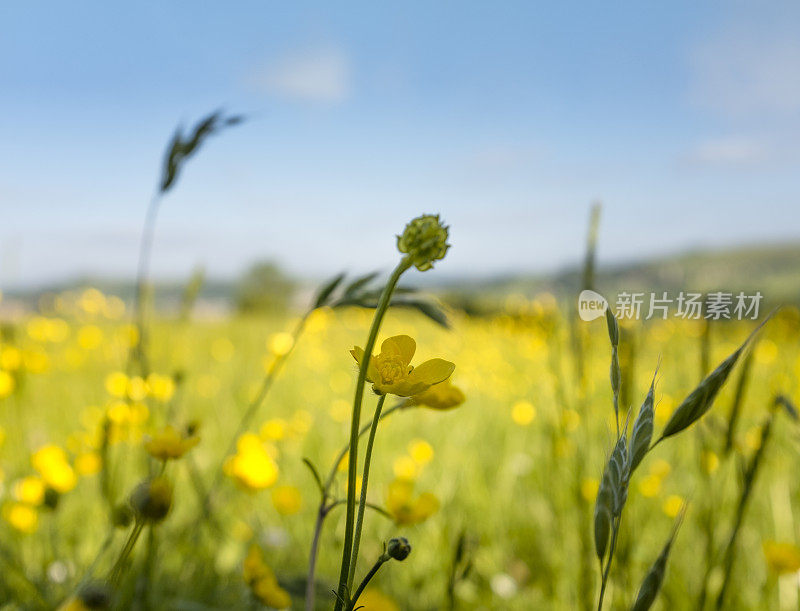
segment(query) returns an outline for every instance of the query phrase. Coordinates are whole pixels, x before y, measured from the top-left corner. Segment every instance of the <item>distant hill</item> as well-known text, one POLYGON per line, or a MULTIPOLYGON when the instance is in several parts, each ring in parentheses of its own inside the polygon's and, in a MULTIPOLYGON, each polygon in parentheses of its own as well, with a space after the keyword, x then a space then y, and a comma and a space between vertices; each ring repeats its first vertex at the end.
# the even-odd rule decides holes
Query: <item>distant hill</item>
MULTIPOLYGON (((800 244, 747 246, 720 250, 692 251, 662 258, 605 266, 600 261, 595 276, 595 289, 610 298, 622 291, 633 292, 665 292, 675 297, 680 291, 705 293, 719 291, 751 294, 759 290, 764 297, 764 305, 787 303, 800 304, 800 244)), ((442 288, 447 300, 463 306, 488 307, 513 294, 531 297, 546 291, 561 299, 572 299, 580 289, 583 271, 577 266, 550 274, 534 275, 514 275, 478 281, 463 279, 442 288)))
MULTIPOLYGON (((706 293, 720 290, 733 293, 762 291, 765 306, 786 303, 800 304, 800 244, 791 244, 748 246, 716 250, 696 251, 622 264, 604 265, 600 260, 595 277, 595 288, 610 299, 621 291, 649 293, 666 291, 672 295, 685 291, 706 293)), ((443 281, 430 277, 431 285, 425 284, 424 289, 454 306, 474 311, 493 310, 500 306, 510 294, 531 297, 547 291, 561 299, 573 299, 581 284, 582 269, 576 266, 547 274, 526 274, 500 275, 489 278, 451 278, 443 281)), ((5 300, 26 308, 34 307, 42 294, 92 286, 127 300, 133 296, 133 283, 99 278, 84 277, 61 283, 22 291, 8 291, 5 300)), ((199 296, 198 306, 216 312, 228 310, 232 306, 236 283, 232 280, 206 279, 199 296)), ((170 309, 179 307, 186 282, 159 282, 154 287, 158 307, 170 309)), ((318 282, 300 282, 304 289, 298 293, 299 300, 305 304, 318 282)))

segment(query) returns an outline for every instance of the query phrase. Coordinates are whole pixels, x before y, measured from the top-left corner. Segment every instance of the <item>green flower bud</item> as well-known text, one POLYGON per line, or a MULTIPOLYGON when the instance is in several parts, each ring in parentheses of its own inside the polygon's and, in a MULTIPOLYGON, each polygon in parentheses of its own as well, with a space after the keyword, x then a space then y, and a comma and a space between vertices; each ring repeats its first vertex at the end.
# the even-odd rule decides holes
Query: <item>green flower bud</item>
POLYGON ((169 482, 162 476, 151 480, 147 480, 141 483, 135 488, 130 497, 131 506, 139 518, 147 521, 158 522, 164 519, 169 512, 172 504, 172 488, 169 482))
POLYGON ((387 554, 392 558, 399 561, 405 560, 411 552, 411 547, 408 541, 405 537, 401 537, 397 538, 394 538, 390 540, 387 546, 387 554))
POLYGON ((412 264, 416 266, 421 272, 431 269, 434 261, 443 259, 449 247, 447 241, 449 234, 447 226, 442 225, 438 215, 423 215, 414 219, 406 225, 402 235, 397 236, 397 247, 400 252, 407 255, 412 264))
POLYGON ((97 609, 110 609, 112 601, 111 591, 105 584, 97 582, 93 582, 82 587, 78 595, 78 597, 85 607, 92 610, 97 609))
POLYGON ((43 499, 44 506, 51 510, 55 510, 58 506, 60 499, 60 493, 53 488, 47 487, 44 494, 44 501, 43 499))
POLYGON ((112 516, 113 525, 119 528, 127 528, 133 520, 133 511, 131 507, 124 503, 119 503, 114 508, 112 516))

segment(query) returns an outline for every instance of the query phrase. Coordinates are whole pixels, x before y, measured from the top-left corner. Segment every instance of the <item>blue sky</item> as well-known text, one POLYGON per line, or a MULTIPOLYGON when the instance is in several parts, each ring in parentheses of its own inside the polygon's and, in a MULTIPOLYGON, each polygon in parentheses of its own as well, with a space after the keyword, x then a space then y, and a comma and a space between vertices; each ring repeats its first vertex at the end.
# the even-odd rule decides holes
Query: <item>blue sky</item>
POLYGON ((379 3, 321 4, 257 2, 26 3, 3 2, 0 16, 0 285, 31 284, 86 272, 131 277, 144 210, 155 185, 164 144, 178 122, 189 123, 218 106, 250 115, 251 121, 212 140, 189 165, 175 191, 163 203, 152 265, 157 276, 179 278, 201 263, 214 275, 238 274, 253 259, 275 258, 297 273, 313 277, 342 269, 386 268, 395 261, 393 237, 408 219, 422 212, 440 212, 452 226, 452 249, 440 270, 453 274, 552 269, 580 259, 589 204, 598 199, 605 203, 599 250, 601 262, 653 256, 694 247, 799 239, 800 83, 800 6, 796 3, 510 3, 403 3, 391 9, 379 3))

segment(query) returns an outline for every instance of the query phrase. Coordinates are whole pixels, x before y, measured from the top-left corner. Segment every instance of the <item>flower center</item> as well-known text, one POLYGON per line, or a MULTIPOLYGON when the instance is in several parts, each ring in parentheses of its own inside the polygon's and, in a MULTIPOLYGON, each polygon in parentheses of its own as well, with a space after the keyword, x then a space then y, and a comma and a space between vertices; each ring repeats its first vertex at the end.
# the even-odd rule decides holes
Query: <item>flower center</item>
POLYGON ((392 384, 402 379, 408 375, 410 368, 406 366, 400 357, 394 356, 378 357, 376 365, 382 384, 392 384))

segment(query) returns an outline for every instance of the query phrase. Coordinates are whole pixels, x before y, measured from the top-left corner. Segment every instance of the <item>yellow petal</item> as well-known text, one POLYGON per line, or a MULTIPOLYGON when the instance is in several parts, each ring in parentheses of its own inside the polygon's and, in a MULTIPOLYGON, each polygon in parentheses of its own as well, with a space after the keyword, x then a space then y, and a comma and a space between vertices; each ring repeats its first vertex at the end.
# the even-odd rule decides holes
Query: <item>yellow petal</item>
POLYGON ((385 339, 381 346, 382 353, 399 355, 406 365, 410 364, 416 349, 416 343, 414 339, 406 335, 398 335, 385 339))
POLYGON ((430 387, 427 383, 420 381, 412 381, 407 378, 398 382, 391 384, 375 384, 374 389, 381 394, 392 394, 401 397, 410 397, 420 393, 430 387))
POLYGON ((437 410, 448 410, 456 407, 465 402, 466 398, 463 392, 457 387, 451 384, 449 380, 448 380, 432 386, 428 389, 414 396, 413 400, 416 405, 428 407, 437 410))
MULTIPOLYGON (((408 382, 413 383, 417 383, 421 382, 428 386, 440 383, 451 376, 455 368, 454 364, 443 359, 436 358, 424 362, 413 370, 408 377, 408 382)), ((421 390, 416 391, 421 393, 421 390)))
MULTIPOLYGON (((366 377, 367 382, 374 382, 379 379, 379 375, 375 366, 375 359, 374 357, 369 360, 366 377)), ((364 357, 364 350, 360 347, 356 346, 350 352, 353 357, 360 366, 364 357)))

